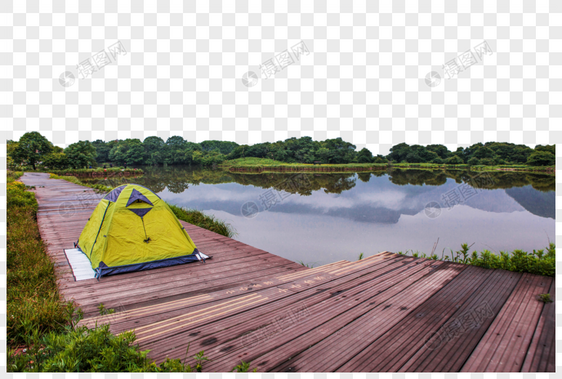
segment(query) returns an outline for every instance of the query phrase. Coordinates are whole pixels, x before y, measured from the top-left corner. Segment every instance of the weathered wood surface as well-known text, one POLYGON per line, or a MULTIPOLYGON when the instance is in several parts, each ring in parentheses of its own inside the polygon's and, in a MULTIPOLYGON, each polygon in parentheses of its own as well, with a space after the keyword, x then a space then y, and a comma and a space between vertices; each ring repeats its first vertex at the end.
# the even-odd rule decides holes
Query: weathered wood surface
POLYGON ((91 190, 65 181, 48 179, 46 174, 27 174, 22 179, 23 183, 36 186, 35 192, 39 203, 38 221, 42 237, 54 262, 62 297, 80 304, 86 315, 83 324, 91 327, 109 322, 113 333, 135 330, 139 347, 150 350, 149 356, 159 362, 169 357, 184 359, 188 344, 191 353, 203 350, 212 361, 205 364, 204 371, 229 371, 243 360, 259 371, 365 372, 388 371, 432 371, 442 372, 475 371, 555 371, 555 306, 537 301, 537 295, 549 292, 554 300, 555 281, 550 278, 403 256, 386 252, 355 262, 342 261, 311 269, 234 240, 186 223, 182 223, 200 250, 214 258, 204 263, 195 263, 83 281, 75 282, 63 252, 64 248, 72 247, 100 197, 91 190), (100 303, 115 310, 115 314, 99 316, 97 308, 100 303))

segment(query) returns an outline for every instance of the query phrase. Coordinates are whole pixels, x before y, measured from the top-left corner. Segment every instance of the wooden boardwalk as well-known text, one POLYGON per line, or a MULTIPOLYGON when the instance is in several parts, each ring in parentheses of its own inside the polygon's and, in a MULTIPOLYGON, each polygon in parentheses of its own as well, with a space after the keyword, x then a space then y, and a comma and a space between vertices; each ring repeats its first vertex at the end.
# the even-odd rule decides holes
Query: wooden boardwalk
POLYGON ((555 370, 555 334, 554 303, 544 304, 536 299, 537 295, 548 292, 554 300, 555 283, 552 278, 415 258, 385 252, 356 262, 342 261, 311 269, 213 232, 182 222, 199 249, 214 258, 204 264, 199 262, 183 265, 76 282, 71 273, 62 249, 72 247, 100 197, 91 190, 65 181, 48 179, 48 174, 25 174, 22 180, 26 185, 34 185, 39 204, 38 219, 41 235, 54 262, 62 296, 67 300, 73 299, 85 312, 84 325, 92 326, 108 323, 114 333, 135 330, 140 348, 150 350, 149 357, 161 362, 167 357, 185 359, 188 344, 190 357, 202 349, 211 360, 204 365, 205 372, 229 371, 243 360, 259 371, 340 372, 500 371, 551 372, 555 370), (97 307, 101 303, 116 310, 114 314, 99 316, 97 307))

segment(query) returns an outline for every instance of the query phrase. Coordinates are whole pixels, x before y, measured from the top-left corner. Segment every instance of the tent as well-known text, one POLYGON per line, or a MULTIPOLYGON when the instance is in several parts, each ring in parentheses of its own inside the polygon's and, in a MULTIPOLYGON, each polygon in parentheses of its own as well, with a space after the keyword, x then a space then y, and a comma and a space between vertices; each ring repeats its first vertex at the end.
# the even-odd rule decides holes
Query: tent
POLYGON ((79 237, 76 245, 89 259, 98 279, 102 276, 157 268, 203 260, 209 257, 199 252, 191 238, 170 208, 160 197, 145 187, 135 184, 128 184, 117 187, 107 194, 97 205, 79 237))

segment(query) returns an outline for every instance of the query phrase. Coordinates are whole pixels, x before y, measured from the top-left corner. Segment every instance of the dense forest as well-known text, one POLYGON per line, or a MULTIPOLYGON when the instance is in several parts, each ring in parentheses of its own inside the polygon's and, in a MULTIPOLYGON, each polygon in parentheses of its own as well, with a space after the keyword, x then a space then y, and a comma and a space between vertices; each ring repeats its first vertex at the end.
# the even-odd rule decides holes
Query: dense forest
POLYGON ((234 142, 213 140, 196 143, 188 141, 179 136, 172 136, 165 141, 159 137, 148 137, 142 141, 138 139, 132 139, 105 141, 81 141, 71 144, 65 149, 55 146, 38 132, 27 132, 17 141, 7 141, 8 167, 25 166, 35 169, 39 166, 52 169, 95 167, 106 165, 130 166, 149 165, 195 165, 208 166, 232 159, 249 157, 266 158, 289 163, 312 163, 319 162, 325 164, 370 163, 428 163, 443 164, 552 166, 555 162, 555 145, 538 145, 534 149, 525 145, 494 142, 478 143, 465 148, 461 147, 452 152, 445 145, 435 144, 424 146, 401 143, 392 147, 388 155, 374 155, 366 148, 357 151, 356 146, 339 138, 315 141, 310 137, 292 138, 272 143, 268 142, 251 145, 240 145, 234 142))

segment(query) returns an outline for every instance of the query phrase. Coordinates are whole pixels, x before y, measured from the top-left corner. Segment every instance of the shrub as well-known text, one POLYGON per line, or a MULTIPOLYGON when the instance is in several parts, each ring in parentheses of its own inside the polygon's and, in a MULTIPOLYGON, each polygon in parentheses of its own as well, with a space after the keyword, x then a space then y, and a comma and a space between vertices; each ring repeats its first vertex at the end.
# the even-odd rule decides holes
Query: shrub
POLYGON ((491 158, 483 158, 481 159, 480 160, 480 164, 483 165, 488 166, 492 166, 496 164, 496 162, 491 158))
POLYGON ((555 273, 555 243, 550 243, 546 250, 546 254, 544 249, 538 250, 533 250, 532 254, 520 250, 516 250, 511 253, 502 252, 498 255, 486 250, 479 253, 475 251, 469 254, 469 247, 466 243, 461 245, 461 250, 454 252, 451 249, 451 257, 447 256, 440 258, 443 260, 472 265, 490 269, 502 269, 515 272, 529 273, 533 274, 553 277, 555 273))
POLYGON ((168 359, 159 365, 147 358, 148 350, 140 351, 134 344, 136 338, 134 332, 130 331, 114 336, 109 329, 108 324, 92 329, 83 326, 76 328, 67 325, 63 333, 50 332, 40 336, 35 336, 26 351, 17 354, 12 349, 8 355, 8 371, 21 372, 189 372, 202 371, 202 362, 208 360, 202 351, 194 357, 198 362, 195 368, 184 364, 178 359, 168 359))
POLYGON ((444 163, 457 165, 460 164, 464 164, 464 161, 457 155, 452 155, 452 156, 446 159, 444 163))
POLYGON ((471 157, 473 158, 470 158, 467 162, 469 165, 474 166, 479 165, 480 163, 479 159, 475 157, 471 157))
POLYGON ((27 337, 35 331, 42 332, 59 329, 59 325, 65 322, 63 311, 64 306, 60 303, 54 275, 53 265, 46 253, 44 246, 40 238, 36 220, 37 203, 33 193, 25 191, 25 184, 18 182, 12 182, 7 187, 7 340, 9 345, 15 345, 25 343, 27 337))
POLYGON ((555 164, 555 157, 552 153, 545 151, 536 151, 529 156, 527 160, 527 164, 533 166, 551 166, 555 164))

